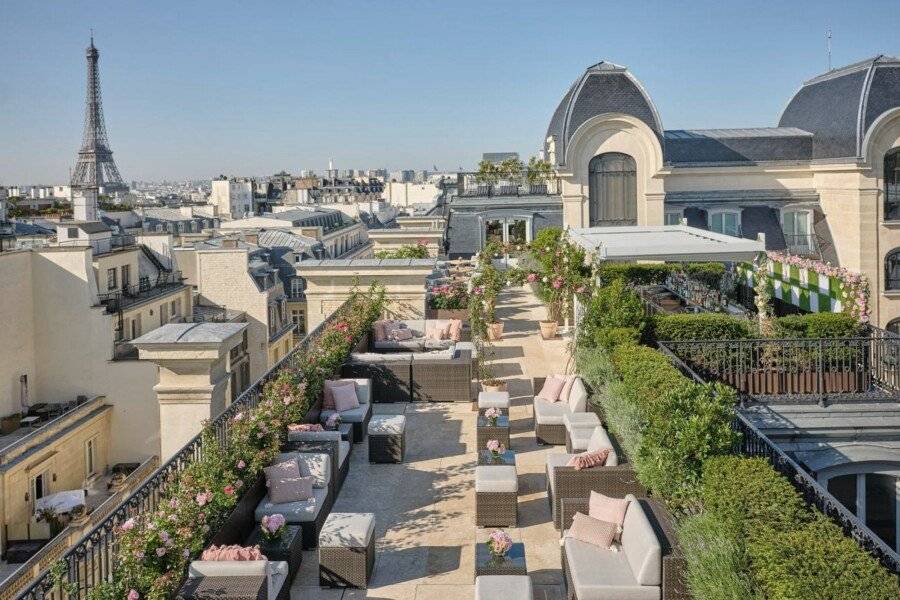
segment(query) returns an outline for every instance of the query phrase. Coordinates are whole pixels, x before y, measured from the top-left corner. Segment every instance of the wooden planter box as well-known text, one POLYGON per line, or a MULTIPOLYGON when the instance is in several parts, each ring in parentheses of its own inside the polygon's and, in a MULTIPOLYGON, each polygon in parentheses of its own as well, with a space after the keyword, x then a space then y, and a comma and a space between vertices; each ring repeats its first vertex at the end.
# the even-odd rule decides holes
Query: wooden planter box
POLYGON ((467 321, 469 317, 469 309, 440 309, 426 308, 426 319, 434 319, 449 320, 456 319, 464 321, 467 321))
POLYGON ((727 372, 723 374, 723 379, 741 392, 752 395, 799 395, 823 393, 832 394, 867 392, 871 385, 871 374, 856 370, 829 370, 821 374, 822 389, 819 389, 819 372, 812 370, 806 370, 795 372, 788 372, 777 370, 757 370, 747 373, 727 372))

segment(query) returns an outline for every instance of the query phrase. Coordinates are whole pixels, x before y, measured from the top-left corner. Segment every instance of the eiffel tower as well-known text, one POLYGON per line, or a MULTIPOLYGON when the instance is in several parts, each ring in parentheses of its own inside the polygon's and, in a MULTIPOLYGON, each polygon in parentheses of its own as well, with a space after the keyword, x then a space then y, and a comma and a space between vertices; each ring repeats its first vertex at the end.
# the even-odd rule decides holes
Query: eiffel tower
POLYGON ((92 35, 91 42, 86 51, 87 65, 87 88, 85 118, 82 144, 77 156, 75 168, 70 182, 73 189, 92 189, 98 192, 101 187, 104 194, 128 191, 128 187, 123 181, 113 159, 107 136, 102 107, 98 67, 99 52, 94 45, 92 35))

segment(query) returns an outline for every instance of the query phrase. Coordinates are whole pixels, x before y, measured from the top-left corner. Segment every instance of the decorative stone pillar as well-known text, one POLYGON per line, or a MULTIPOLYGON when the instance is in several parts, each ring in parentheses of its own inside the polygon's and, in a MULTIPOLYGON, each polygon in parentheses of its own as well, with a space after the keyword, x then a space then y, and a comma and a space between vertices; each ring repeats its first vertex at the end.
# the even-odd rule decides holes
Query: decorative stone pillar
POLYGON ((182 323, 164 325, 131 342, 139 349, 139 359, 154 361, 158 366, 158 383, 154 386, 159 404, 160 419, 161 461, 168 460, 200 431, 204 421, 214 418, 225 409, 230 374, 227 369, 229 350, 242 343, 246 323, 182 323))

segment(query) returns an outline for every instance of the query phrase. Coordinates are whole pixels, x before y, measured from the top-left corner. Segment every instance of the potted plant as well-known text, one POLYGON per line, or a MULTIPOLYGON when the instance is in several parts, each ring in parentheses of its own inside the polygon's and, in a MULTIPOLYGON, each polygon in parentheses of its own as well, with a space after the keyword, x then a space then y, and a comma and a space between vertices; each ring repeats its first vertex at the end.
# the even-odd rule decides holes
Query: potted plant
POLYGON ((286 520, 284 516, 278 513, 271 515, 264 515, 261 520, 260 525, 260 531, 262 536, 265 541, 271 544, 276 544, 280 542, 286 529, 286 520))

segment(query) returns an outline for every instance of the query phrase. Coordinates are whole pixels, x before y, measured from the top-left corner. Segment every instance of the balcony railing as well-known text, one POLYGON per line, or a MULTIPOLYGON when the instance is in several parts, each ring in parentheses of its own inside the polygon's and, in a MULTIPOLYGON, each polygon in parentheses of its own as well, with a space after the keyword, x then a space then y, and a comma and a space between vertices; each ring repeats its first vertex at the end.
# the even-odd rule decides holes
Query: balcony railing
POLYGON ((705 380, 721 381, 735 388, 743 402, 750 398, 760 401, 816 402, 824 406, 828 400, 854 401, 900 399, 900 338, 873 328, 865 337, 806 339, 762 339, 665 341, 659 342, 660 348, 683 363, 705 380))
MULTIPOLYGON (((68 550, 61 558, 66 566, 62 582, 58 582, 48 570, 44 571, 18 596, 16 600, 42 600, 66 597, 70 600, 81 600, 87 597, 91 589, 110 578, 116 563, 118 527, 129 518, 155 509, 168 488, 187 467, 204 455, 203 437, 199 433, 157 470, 101 522, 68 550), (72 592, 65 594, 59 594, 59 583, 72 584, 72 592)), ((244 392, 209 424, 220 444, 227 446, 230 423, 236 413, 256 407, 260 401, 265 384, 276 377, 284 368, 297 369, 303 354, 340 312, 340 307, 304 338, 282 359, 244 392)))
MULTIPOLYGON (((900 556, 846 507, 821 485, 811 475, 744 416, 738 411, 732 424, 732 428, 742 435, 734 450, 743 455, 766 458, 778 472, 786 477, 809 505, 816 508, 831 519, 842 528, 845 534, 850 537, 894 574, 900 572, 900 556)), ((690 365, 682 360, 668 348, 676 342, 659 343, 660 348, 683 373, 697 382, 702 383, 709 381, 690 365)))
POLYGON ((485 175, 477 173, 457 173, 457 196, 462 197, 508 197, 531 196, 558 195, 560 191, 559 180, 554 176, 529 177, 525 174, 511 176, 491 175, 485 175))
POLYGON ((784 236, 786 245, 785 249, 788 254, 814 258, 821 258, 821 253, 819 240, 817 236, 813 234, 789 234, 785 233, 784 236))
POLYGON ((133 235, 117 235, 106 239, 84 240, 80 239, 66 240, 59 242, 58 246, 71 247, 91 247, 94 256, 135 248, 137 247, 136 240, 133 235))
POLYGON ((144 279, 136 285, 130 285, 118 290, 99 294, 99 302, 106 306, 108 314, 118 312, 130 306, 158 296, 166 294, 185 285, 180 270, 167 273, 161 273, 154 284, 148 279, 144 279))

